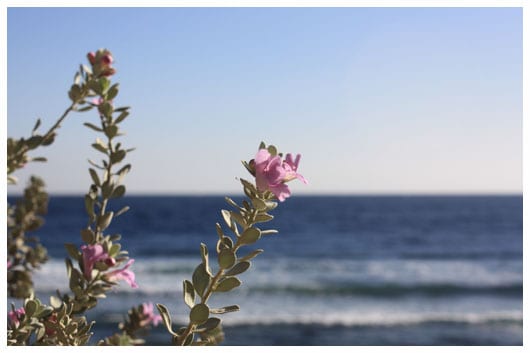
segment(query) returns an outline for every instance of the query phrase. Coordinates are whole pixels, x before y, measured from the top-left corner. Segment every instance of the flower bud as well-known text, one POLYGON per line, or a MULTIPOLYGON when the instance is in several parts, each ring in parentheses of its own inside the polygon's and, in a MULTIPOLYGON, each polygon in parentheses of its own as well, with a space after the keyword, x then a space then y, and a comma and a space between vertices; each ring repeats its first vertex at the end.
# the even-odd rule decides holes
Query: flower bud
POLYGON ((108 266, 111 267, 115 266, 116 262, 117 261, 113 258, 110 257, 108 258, 103 262, 108 266))
POLYGON ((105 54, 101 59, 102 64, 106 66, 108 66, 112 64, 113 62, 113 57, 109 54, 105 54))
POLYGON ((87 55, 87 57, 91 65, 94 65, 96 61, 96 56, 94 52, 89 52, 87 55))

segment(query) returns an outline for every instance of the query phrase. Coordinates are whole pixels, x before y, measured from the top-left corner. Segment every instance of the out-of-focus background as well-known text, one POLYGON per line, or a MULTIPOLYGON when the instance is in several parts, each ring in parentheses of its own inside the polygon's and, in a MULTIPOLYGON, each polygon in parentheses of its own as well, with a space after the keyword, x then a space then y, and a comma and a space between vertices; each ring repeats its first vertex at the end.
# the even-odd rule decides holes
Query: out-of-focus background
MULTIPOLYGON (((256 259, 237 290, 213 299, 216 305, 240 304, 242 311, 225 316, 226 345, 522 345, 522 9, 511 8, 7 8, 8 105, 7 134, 14 137, 28 136, 38 116, 49 127, 68 105, 67 89, 87 52, 105 47, 113 51, 121 89, 116 105, 131 105, 132 116, 123 124, 125 145, 138 148, 126 158, 134 167, 125 180, 128 194, 110 206, 131 205, 131 211, 113 222, 111 232, 123 234, 123 245, 134 259, 139 291, 121 287, 88 315, 97 321, 93 342, 117 330, 117 323, 131 306, 147 301, 165 303, 182 323, 187 317, 181 297, 182 279, 189 278, 198 261, 200 241, 214 247, 220 208, 226 208, 222 194, 242 195, 236 177, 249 177, 238 161, 252 159, 260 141, 276 144, 283 152, 303 153, 299 171, 311 182, 308 186, 292 182, 293 197, 281 204, 271 225, 281 233, 259 241, 265 252, 256 259)), ((31 173, 44 177, 51 195, 48 220, 38 234, 52 258, 36 276, 36 288, 43 297, 66 288, 63 242, 80 243, 79 230, 87 224, 82 197, 90 184, 87 159, 98 156, 90 147, 95 135, 81 123, 98 119, 96 112, 68 117, 53 145, 40 151, 50 162, 30 164, 18 174, 19 185, 6 188, 11 203, 31 173)), ((148 339, 148 344, 169 344, 168 337, 159 326, 148 339)))

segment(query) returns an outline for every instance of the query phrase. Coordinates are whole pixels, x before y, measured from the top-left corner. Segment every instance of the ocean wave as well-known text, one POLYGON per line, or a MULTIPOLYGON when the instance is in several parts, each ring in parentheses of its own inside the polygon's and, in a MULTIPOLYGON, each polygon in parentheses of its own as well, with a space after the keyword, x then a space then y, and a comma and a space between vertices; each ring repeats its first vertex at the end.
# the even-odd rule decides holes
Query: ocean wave
POLYGON ((453 324, 457 323, 466 324, 523 324, 523 318, 522 311, 495 311, 479 313, 425 312, 416 313, 412 312, 374 312, 345 315, 338 313, 311 315, 287 315, 249 316, 227 316, 223 321, 231 325, 258 325, 281 324, 306 324, 330 326, 336 325, 347 326, 387 326, 410 325, 437 324, 444 323, 453 324))
MULTIPOLYGON (((377 284, 363 283, 330 284, 321 286, 311 285, 283 285, 279 286, 271 285, 263 286, 246 283, 243 287, 237 290, 239 296, 250 297, 257 295, 284 297, 329 297, 361 297, 386 299, 415 297, 438 298, 445 298, 459 296, 488 296, 512 298, 522 298, 523 288, 522 283, 505 284, 485 286, 466 286, 447 283, 440 284, 405 285, 397 283, 381 283, 377 284)), ((136 289, 121 286, 116 289, 121 295, 132 296, 167 295, 179 295, 182 291, 178 282, 153 284, 148 283, 140 284, 140 288, 136 289)))
POLYGON ((411 285, 406 285, 394 283, 370 284, 366 283, 350 283, 342 285, 335 284, 324 286, 296 286, 298 285, 279 286, 250 287, 249 291, 254 291, 272 294, 287 294, 296 295, 319 296, 337 295, 342 296, 396 297, 416 295, 434 297, 460 295, 484 295, 507 296, 522 296, 523 287, 520 283, 485 286, 469 286, 457 285, 448 283, 442 284, 435 283, 431 284, 411 285))
MULTIPOLYGON (((421 295, 429 297, 469 295, 522 296, 522 270, 518 263, 461 261, 450 263, 431 260, 398 261, 392 260, 318 260, 301 262, 283 258, 272 261, 257 261, 248 272, 240 276, 245 284, 241 288, 244 292, 283 295, 325 296, 398 297, 421 295)), ((133 268, 142 293, 173 293, 181 291, 183 279, 189 279, 200 260, 195 258, 155 258, 153 259, 139 259, 134 263, 133 268)), ((67 288, 66 271, 64 261, 52 260, 35 273, 36 290, 54 292, 57 288, 63 290, 67 288)), ((124 292, 130 290, 123 285, 124 292)))

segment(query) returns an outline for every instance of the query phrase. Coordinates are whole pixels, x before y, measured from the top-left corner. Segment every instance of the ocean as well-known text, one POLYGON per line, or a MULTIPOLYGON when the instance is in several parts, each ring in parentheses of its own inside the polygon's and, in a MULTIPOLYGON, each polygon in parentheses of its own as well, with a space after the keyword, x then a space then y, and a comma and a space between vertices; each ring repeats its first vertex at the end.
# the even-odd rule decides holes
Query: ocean
MULTIPOLYGON (((522 196, 300 196, 294 195, 273 211, 275 218, 266 225, 279 230, 279 234, 262 237, 255 247, 265 250, 241 277, 243 284, 232 292, 212 295, 211 306, 240 305, 241 311, 222 315, 225 338, 223 345, 334 345, 523 345, 523 280, 522 243, 523 239, 522 196)), ((219 210, 229 208, 222 196, 128 196, 111 202, 111 209, 117 210, 127 204, 132 209, 112 222, 108 232, 122 234, 122 245, 136 261, 133 267, 140 288, 132 290, 123 283, 86 316, 96 322, 91 344, 118 331, 117 326, 130 307, 149 301, 167 305, 177 326, 186 322, 188 313, 182 299, 182 280, 191 278, 194 267, 200 263, 199 243, 206 243, 213 257, 217 238, 214 224, 222 220, 219 210)), ((67 291, 64 242, 81 244, 80 230, 88 224, 82 197, 51 196, 45 225, 36 233, 50 253, 50 260, 35 276, 37 294, 45 300, 57 290, 67 291)), ((171 340, 162 324, 145 337, 147 345, 169 345, 171 340)))

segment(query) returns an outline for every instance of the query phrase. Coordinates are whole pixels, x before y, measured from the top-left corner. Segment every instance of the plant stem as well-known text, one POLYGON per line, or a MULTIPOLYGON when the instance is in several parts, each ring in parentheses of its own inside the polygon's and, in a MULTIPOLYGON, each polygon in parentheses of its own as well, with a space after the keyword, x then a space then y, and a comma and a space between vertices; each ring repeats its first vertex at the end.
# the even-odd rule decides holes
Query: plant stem
MULTIPOLYGON (((57 128, 59 128, 61 123, 74 108, 76 104, 77 103, 72 103, 64 112, 62 115, 56 122, 46 133, 43 137, 42 140, 43 142, 47 140, 53 133, 57 128)), ((12 160, 16 160, 19 156, 23 155, 27 152, 29 151, 29 147, 25 144, 18 152, 15 156, 8 156, 8 166, 11 159, 12 160)), ((9 171, 8 174, 10 174, 9 171)))
POLYGON ((44 141, 51 136, 52 133, 59 127, 61 123, 66 117, 74 108, 76 106, 77 102, 74 102, 67 108, 63 114, 57 121, 48 131, 45 135, 44 134, 43 141, 44 141))

